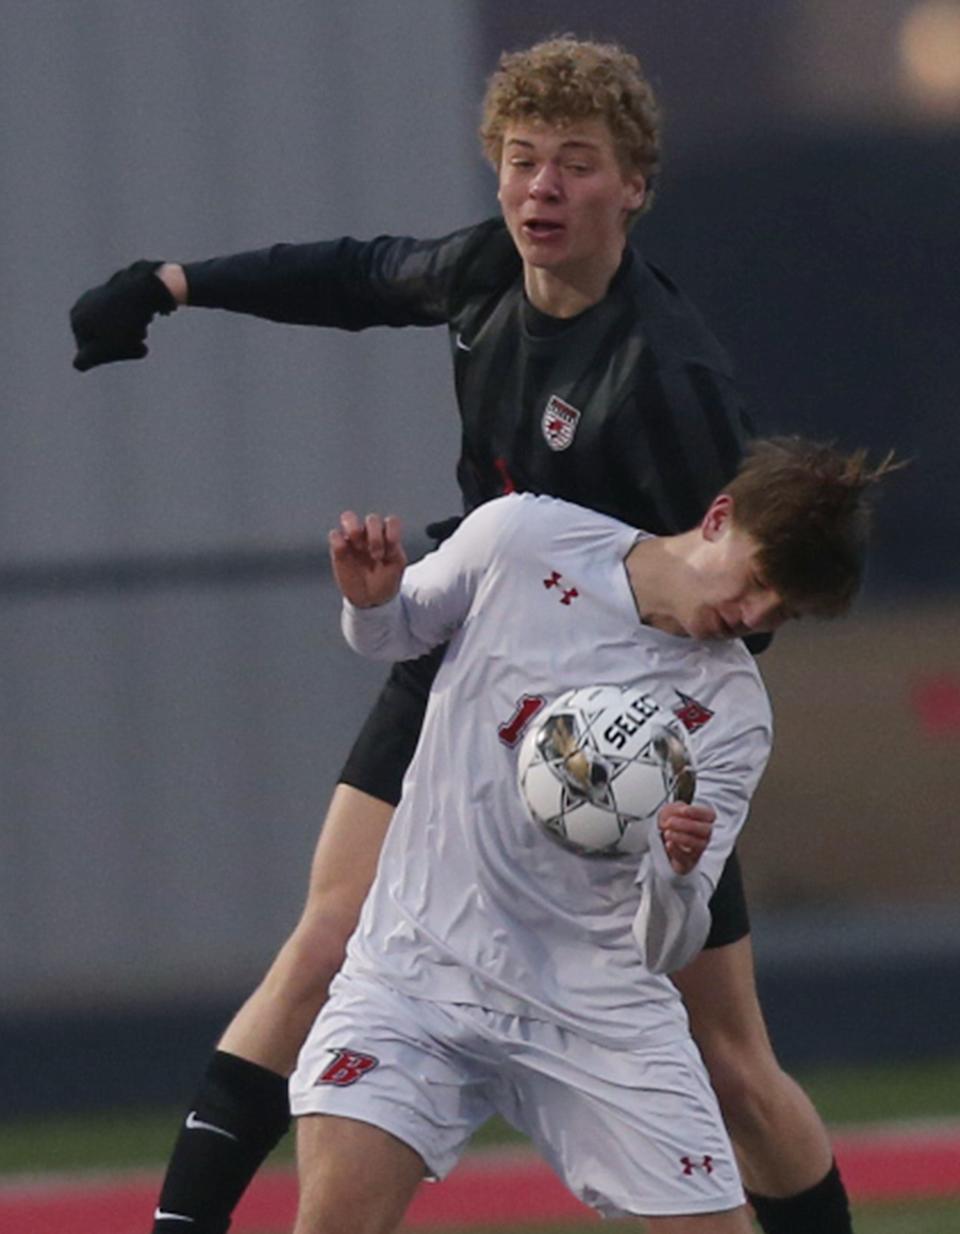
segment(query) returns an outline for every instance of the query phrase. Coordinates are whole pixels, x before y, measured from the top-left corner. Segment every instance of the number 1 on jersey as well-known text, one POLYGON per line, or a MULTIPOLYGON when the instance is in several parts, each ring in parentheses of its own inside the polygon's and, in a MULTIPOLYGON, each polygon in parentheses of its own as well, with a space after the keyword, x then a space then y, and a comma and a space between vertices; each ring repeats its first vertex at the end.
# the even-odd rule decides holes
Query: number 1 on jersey
POLYGON ((547 701, 541 696, 523 695, 519 701, 514 712, 508 721, 498 726, 498 736, 507 746, 514 747, 533 718, 544 706, 547 701))

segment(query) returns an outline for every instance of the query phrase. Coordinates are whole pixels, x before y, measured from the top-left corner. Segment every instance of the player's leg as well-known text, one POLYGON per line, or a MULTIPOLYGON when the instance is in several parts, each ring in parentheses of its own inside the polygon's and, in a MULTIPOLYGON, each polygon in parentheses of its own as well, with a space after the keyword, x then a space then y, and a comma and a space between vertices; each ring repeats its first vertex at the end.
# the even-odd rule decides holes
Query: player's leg
POLYGON ((750 940, 745 938, 727 946, 704 951, 674 979, 681 990, 691 1021, 691 1028, 703 1055, 741 1163, 741 1172, 748 1190, 783 1197, 806 1189, 824 1177, 831 1165, 832 1152, 825 1128, 800 1086, 782 1071, 773 1052, 756 996, 750 940))
POLYGON ((684 998, 693 1034, 703 1057, 735 1148, 744 1183, 765 1234, 852 1234, 847 1194, 835 1165, 827 1130, 806 1093, 781 1067, 772 1048, 756 990, 753 956, 738 869, 729 877, 725 874, 713 903, 715 928, 708 945, 690 965, 672 976, 684 998))
POLYGON ((564 1027, 522 1017, 461 1007, 456 1013, 466 1019, 483 1019, 494 1107, 510 1122, 528 1135, 543 1157, 575 1196, 606 1217, 640 1216, 653 1229, 686 1234, 747 1234, 750 1228, 737 1161, 703 1062, 679 1015, 671 1029, 669 1008, 658 1010, 647 1031, 654 1043, 640 1047, 602 1045, 564 1027))
POLYGON ((411 999, 370 977, 340 976, 332 994, 308 1035, 290 1083, 291 1108, 297 1119, 300 1207, 295 1234, 386 1234, 398 1224, 419 1182, 426 1176, 441 1179, 454 1167, 477 1127, 493 1112, 475 1059, 459 1051, 453 1038, 458 1025, 444 1009, 422 999, 411 999))
POLYGON ((265 978, 228 1027, 206 1069, 177 1139, 167 1168, 154 1222, 155 1234, 182 1233, 185 1218, 191 1218, 193 1234, 224 1234, 233 1210, 253 1176, 289 1127, 287 1080, 305 1036, 324 1000, 330 981, 340 967, 346 945, 372 878, 403 776, 416 743, 429 686, 443 653, 394 668, 347 761, 315 850, 305 908, 295 930, 281 950, 265 978))
POLYGON ((314 853, 305 908, 294 931, 281 950, 260 986, 236 1015, 219 1043, 219 1049, 238 1056, 287 1078, 296 1064, 298 1052, 326 996, 328 985, 342 964, 345 948, 374 875, 382 844, 418 739, 430 686, 444 654, 442 647, 424 657, 395 666, 345 763, 314 853))
POLYGON ((336 786, 313 857, 307 899, 302 915, 262 981, 236 1015, 219 1041, 219 1049, 249 1060, 286 1078, 293 1069, 301 1046, 326 997, 328 985, 342 964, 346 943, 353 930, 373 877, 394 806, 343 782, 336 786))
POLYGON ((424 1161, 411 1147, 375 1125, 337 1116, 313 1115, 298 1119, 297 1144, 299 1202, 294 1234, 389 1234, 398 1226, 424 1174, 424 1161))
POLYGON ((345 945, 370 884, 393 807, 343 783, 337 787, 314 855, 306 909, 262 982, 230 1023, 207 1067, 171 1155, 154 1218, 155 1232, 182 1231, 187 1217, 195 1234, 220 1234, 228 1229, 231 1213, 258 1168, 287 1131, 290 1122, 287 1082, 301 1044, 326 997, 328 985, 341 965, 345 945))

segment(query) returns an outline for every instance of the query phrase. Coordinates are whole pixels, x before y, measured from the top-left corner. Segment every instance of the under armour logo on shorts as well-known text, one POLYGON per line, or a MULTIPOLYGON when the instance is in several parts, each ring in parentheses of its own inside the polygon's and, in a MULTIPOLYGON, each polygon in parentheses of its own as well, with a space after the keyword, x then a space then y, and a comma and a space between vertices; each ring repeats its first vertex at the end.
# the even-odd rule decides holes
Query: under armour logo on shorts
POLYGON ((689 1156, 684 1156, 680 1158, 680 1162, 683 1168, 683 1174, 688 1176, 693 1174, 695 1169, 701 1169, 707 1174, 712 1174, 713 1170, 713 1158, 709 1155, 704 1155, 701 1161, 695 1161, 689 1156))
POLYGON ((379 1061, 375 1056, 343 1048, 331 1048, 334 1057, 315 1082, 316 1085, 329 1084, 342 1087, 351 1085, 377 1066, 379 1061))

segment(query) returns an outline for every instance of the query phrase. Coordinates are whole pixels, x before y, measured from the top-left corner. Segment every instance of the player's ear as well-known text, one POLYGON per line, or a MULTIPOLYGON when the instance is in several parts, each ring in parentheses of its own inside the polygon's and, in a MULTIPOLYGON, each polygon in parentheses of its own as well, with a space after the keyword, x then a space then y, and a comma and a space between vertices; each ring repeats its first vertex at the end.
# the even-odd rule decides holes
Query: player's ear
POLYGON ((629 213, 638 210, 642 206, 646 196, 646 182, 644 176, 638 173, 627 178, 625 182, 625 194, 624 207, 629 213))
POLYGON ((729 494, 721 493, 712 501, 705 514, 701 523, 701 532, 704 538, 711 542, 720 538, 729 527, 732 521, 734 504, 733 499, 729 494))

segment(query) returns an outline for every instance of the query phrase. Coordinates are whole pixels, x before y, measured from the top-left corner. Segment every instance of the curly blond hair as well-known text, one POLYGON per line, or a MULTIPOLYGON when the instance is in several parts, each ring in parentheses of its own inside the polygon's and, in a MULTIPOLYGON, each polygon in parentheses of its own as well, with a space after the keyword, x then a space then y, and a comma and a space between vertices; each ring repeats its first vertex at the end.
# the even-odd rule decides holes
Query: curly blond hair
POLYGON ((484 151, 494 168, 499 170, 505 130, 512 123, 537 121, 554 126, 590 119, 604 120, 610 129, 621 169, 627 174, 642 174, 646 184, 645 200, 637 215, 650 207, 660 166, 659 114, 651 85, 643 75, 638 59, 617 44, 580 41, 572 35, 562 35, 539 43, 526 50, 504 53, 489 81, 483 105, 480 135, 484 151))

